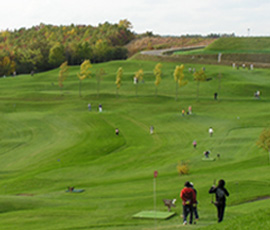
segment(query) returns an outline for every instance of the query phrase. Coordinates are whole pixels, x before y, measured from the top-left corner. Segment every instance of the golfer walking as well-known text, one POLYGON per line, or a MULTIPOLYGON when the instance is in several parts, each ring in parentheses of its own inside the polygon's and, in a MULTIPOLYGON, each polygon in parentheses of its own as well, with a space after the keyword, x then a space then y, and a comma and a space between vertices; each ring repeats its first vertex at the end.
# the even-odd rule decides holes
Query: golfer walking
POLYGON ((225 181, 221 179, 222 180, 219 180, 217 188, 214 184, 211 188, 210 187, 209 193, 215 193, 216 195, 216 200, 214 204, 216 205, 217 209, 218 218, 218 222, 221 222, 223 220, 226 203, 226 196, 229 196, 229 193, 225 187, 225 181))

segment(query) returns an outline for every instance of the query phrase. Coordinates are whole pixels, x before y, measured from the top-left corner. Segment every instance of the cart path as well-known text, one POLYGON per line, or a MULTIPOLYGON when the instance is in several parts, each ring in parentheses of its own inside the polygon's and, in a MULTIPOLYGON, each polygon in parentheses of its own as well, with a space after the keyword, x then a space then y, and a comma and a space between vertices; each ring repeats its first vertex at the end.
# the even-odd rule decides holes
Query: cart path
POLYGON ((151 50, 141 51, 141 54, 146 55, 158 56, 162 56, 166 54, 164 53, 171 53, 177 51, 182 51, 194 49, 200 49, 205 47, 207 46, 189 46, 187 47, 177 47, 165 49, 155 50, 151 50))

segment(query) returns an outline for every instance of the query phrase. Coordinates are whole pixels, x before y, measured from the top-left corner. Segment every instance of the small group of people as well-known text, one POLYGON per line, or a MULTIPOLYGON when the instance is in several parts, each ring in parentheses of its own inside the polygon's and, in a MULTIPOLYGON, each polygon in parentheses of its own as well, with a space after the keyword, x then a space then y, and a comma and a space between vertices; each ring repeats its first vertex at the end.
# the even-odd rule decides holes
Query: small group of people
POLYGON ((182 113, 181 111, 183 117, 185 114, 190 115, 192 114, 192 106, 189 106, 187 111, 184 110, 186 109, 182 109, 182 113))
MULTIPOLYGON (((232 63, 232 66, 234 70, 236 68, 238 71, 241 65, 242 67, 244 70, 246 67, 246 65, 244 62, 242 65, 236 64, 237 63, 232 63)), ((248 66, 250 67, 247 67, 248 68, 251 70, 255 69, 254 68, 254 66, 252 63, 248 66)))
MULTIPOLYGON (((92 109, 91 103, 88 103, 87 107, 88 105, 88 111, 91 111, 92 109)), ((98 109, 99 112, 102 112, 102 104, 99 104, 98 109)))
MULTIPOLYGON (((150 134, 152 135, 154 132, 154 126, 150 126, 150 134)), ((119 129, 117 127, 115 130, 115 133, 118 137, 119 133, 119 129)))
MULTIPOLYGON (((188 215, 189 217, 189 224, 196 224, 196 220, 197 222, 199 218, 197 207, 198 203, 197 198, 197 192, 192 182, 187 181, 186 183, 185 181, 184 188, 180 191, 180 196, 182 200, 183 210, 183 225, 187 225, 188 221, 188 215), (195 220, 193 223, 193 216, 195 216, 195 220)), ((210 194, 215 194, 216 198, 215 203, 213 200, 212 203, 216 206, 217 210, 218 222, 220 222, 223 220, 226 203, 226 197, 229 196, 229 193, 225 187, 225 181, 223 179, 219 180, 217 187, 216 184, 212 186, 209 191, 210 194)))
POLYGON ((190 216, 189 220, 189 224, 195 224, 196 222, 199 218, 197 210, 197 201, 196 197, 197 195, 197 191, 195 190, 192 182, 187 181, 184 185, 185 187, 181 190, 180 194, 181 200, 182 198, 183 212, 183 225, 187 225, 187 219, 188 215, 190 216), (194 223, 193 220, 193 213, 195 216, 196 221, 194 223))

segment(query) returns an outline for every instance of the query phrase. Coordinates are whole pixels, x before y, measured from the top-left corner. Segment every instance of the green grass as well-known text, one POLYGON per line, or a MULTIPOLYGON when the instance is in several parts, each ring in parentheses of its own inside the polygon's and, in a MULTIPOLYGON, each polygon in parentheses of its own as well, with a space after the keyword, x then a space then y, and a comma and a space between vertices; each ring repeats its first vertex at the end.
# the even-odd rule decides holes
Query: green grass
POLYGON ((182 221, 179 215, 183 212, 179 195, 185 181, 189 180, 193 182, 198 192, 200 220, 196 226, 185 226, 186 229, 266 229, 270 227, 269 218, 269 199, 259 201, 249 202, 259 197, 268 197, 270 193, 268 154, 256 146, 256 142, 263 128, 269 126, 270 96, 269 69, 235 70, 229 67, 211 65, 206 66, 206 75, 213 80, 200 83, 199 100, 196 99, 196 86, 192 74, 187 71, 189 67, 198 69, 203 66, 186 64, 184 73, 189 82, 186 86, 179 89, 178 101, 175 100, 175 83, 173 79, 174 68, 178 63, 163 63, 163 75, 156 97, 153 72, 155 62, 128 60, 93 65, 93 72, 102 67, 107 73, 102 79, 98 96, 96 78, 85 79, 82 84, 82 97, 79 97, 79 82, 76 74, 80 68, 76 66, 70 67, 69 75, 61 91, 58 86, 58 70, 37 74, 33 77, 25 75, 14 78, 0 78, 0 225, 3 230, 35 230, 50 229, 55 230, 118 229, 128 230, 155 229, 155 221, 149 220, 133 219, 132 216, 140 211, 153 209, 153 172, 158 169, 157 186, 157 211, 167 211, 161 199, 177 198, 177 207, 172 209, 177 215, 166 221, 157 220, 158 229, 173 229, 182 227, 182 221), (207 193, 214 180, 225 179, 230 195, 223 224, 216 224, 216 208, 211 203, 212 196, 207 193), (132 78, 139 67, 144 69, 144 83, 138 84, 138 96, 136 97, 132 78), (121 65, 124 71, 123 81, 117 98, 115 85, 116 71, 121 65), (180 161, 189 162, 190 174, 185 176, 179 176, 176 167, 180 161), (206 149, 211 149, 211 157, 215 157, 218 152, 222 156, 216 161, 202 161, 203 153, 206 149), (66 193, 67 186, 74 186, 78 189, 85 189, 84 193, 66 193), (181 117, 182 108, 187 109, 190 104, 193 108, 193 115, 181 117), (257 90, 261 90, 262 94, 261 100, 254 100, 253 93, 257 90), (211 125, 214 129, 214 136, 210 138, 207 131, 211 125), (213 93, 219 91, 219 101, 213 101, 213 93), (99 103, 102 103, 104 111, 99 114, 97 110, 99 103), (149 135, 149 129, 152 124, 155 128, 155 134, 149 135), (198 144, 197 149, 193 149, 192 143, 195 138, 198 144), (88 112, 87 103, 92 103, 92 111, 88 112), (119 128, 120 136, 114 134, 115 128, 119 128), (218 74, 222 73, 221 82, 218 74))
POLYGON ((191 55, 202 54, 206 55, 209 54, 217 54, 221 52, 221 53, 226 54, 270 54, 270 37, 223 37, 218 39, 203 49, 199 49, 187 51, 179 51, 174 53, 181 55, 182 54, 187 55, 187 54, 191 55))

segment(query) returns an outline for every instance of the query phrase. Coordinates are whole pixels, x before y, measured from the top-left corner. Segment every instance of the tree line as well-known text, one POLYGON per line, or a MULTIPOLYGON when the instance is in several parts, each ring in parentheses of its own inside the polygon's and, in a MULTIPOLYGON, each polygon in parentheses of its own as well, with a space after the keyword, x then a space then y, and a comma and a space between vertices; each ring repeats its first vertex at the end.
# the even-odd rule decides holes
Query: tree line
MULTIPOLYGON (((79 96, 82 96, 81 91, 82 84, 83 80, 87 78, 91 78, 95 76, 97 80, 97 94, 99 97, 99 92, 101 77, 107 73, 102 69, 97 70, 95 74, 91 70, 92 66, 90 60, 85 60, 80 66, 80 70, 77 74, 79 81, 79 96)), ((184 86, 189 83, 185 78, 183 71, 184 71, 184 65, 183 64, 176 66, 173 75, 175 83, 176 83, 175 100, 178 100, 178 94, 179 88, 184 86)), ((194 70, 193 73, 194 81, 198 82, 197 83, 197 90, 196 97, 198 101, 199 95, 199 87, 201 82, 207 81, 207 78, 204 67, 198 71, 194 70)), ((66 79, 68 75, 68 61, 62 63, 60 67, 58 78, 58 84, 61 90, 63 89, 64 84, 63 84, 66 79)), ((158 62, 153 70, 153 74, 155 78, 154 85, 155 83, 155 97, 158 93, 158 88, 161 82, 162 78, 162 64, 158 62)), ((139 82, 143 82, 144 73, 143 69, 140 69, 134 73, 133 82, 135 89, 135 95, 138 96, 138 92, 139 82)), ((116 88, 116 96, 118 97, 119 93, 122 83, 122 79, 124 72, 123 68, 119 67, 116 73, 116 82, 115 80, 116 88)), ((191 72, 191 69, 188 71, 191 72)))
POLYGON ((22 28, 12 31, 7 30, 0 32, 0 77, 11 74, 16 71, 18 73, 29 73, 33 71, 38 72, 49 70, 60 66, 63 62, 67 61, 69 65, 76 65, 80 64, 87 59, 94 63, 116 60, 126 59, 128 54, 127 49, 123 47, 135 37, 134 33, 130 30, 132 27, 130 22, 125 19, 116 24, 111 24, 106 22, 95 27, 90 25, 80 25, 58 26, 41 24, 28 29, 22 28))

